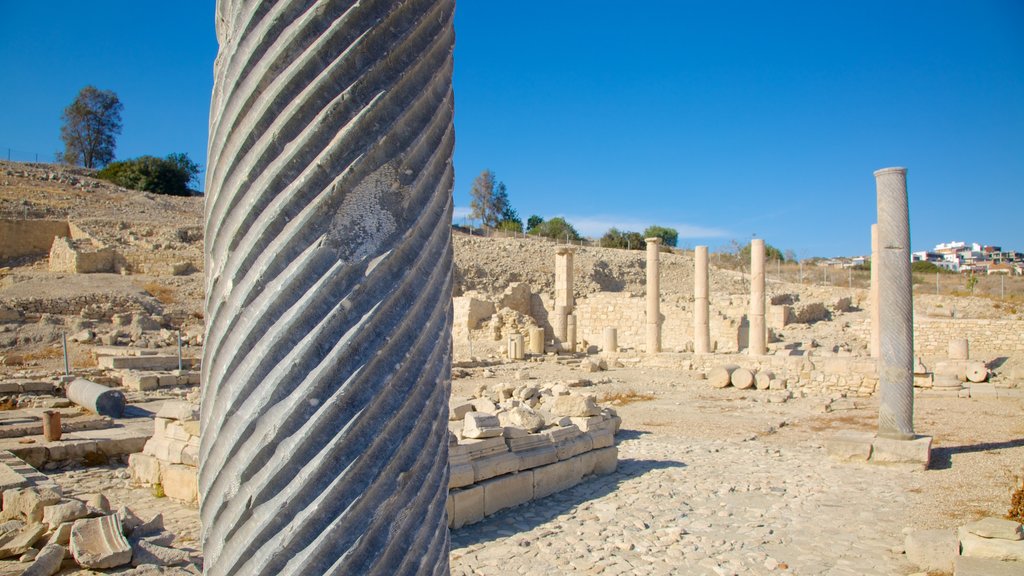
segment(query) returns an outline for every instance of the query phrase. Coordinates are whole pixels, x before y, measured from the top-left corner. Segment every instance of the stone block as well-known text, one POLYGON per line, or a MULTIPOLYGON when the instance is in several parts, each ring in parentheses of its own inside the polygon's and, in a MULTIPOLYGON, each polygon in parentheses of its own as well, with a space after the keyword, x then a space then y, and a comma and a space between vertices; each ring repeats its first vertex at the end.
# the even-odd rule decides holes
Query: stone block
POLYGON ((581 435, 569 440, 557 443, 555 446, 559 460, 565 460, 589 451, 593 449, 592 438, 587 435, 581 435))
POLYGON ((469 412, 465 415, 462 435, 466 438, 479 439, 503 436, 504 431, 497 416, 483 412, 469 412))
POLYGON ((162 467, 161 476, 161 483, 166 496, 188 503, 198 503, 197 469, 182 465, 174 464, 162 467))
POLYGON ((594 462, 593 473, 596 475, 606 475, 615 472, 617 468, 617 457, 618 451, 616 446, 593 451, 594 462))
POLYGON ((127 564, 131 561, 132 553, 131 547, 121 531, 120 522, 114 514, 96 518, 76 520, 71 530, 70 546, 72 554, 76 562, 83 568, 96 569, 111 568, 127 564))
POLYGON ((132 481, 138 484, 147 485, 151 485, 160 483, 160 463, 156 458, 150 455, 141 453, 137 453, 129 455, 129 470, 131 474, 132 481))
POLYGON ((485 517, 485 486, 473 486, 469 488, 450 491, 449 497, 451 504, 451 515, 449 524, 452 529, 457 529, 463 526, 478 522, 485 517))
POLYGON ((997 538, 1007 540, 1020 540, 1024 539, 1024 533, 1022 533, 1022 525, 1015 521, 1006 519, 991 517, 986 517, 965 526, 966 530, 971 533, 986 538, 997 538))
POLYGON ((475 480, 475 473, 472 464, 455 464, 450 466, 449 489, 458 488, 473 484, 475 480))
POLYGON ((161 405, 156 414, 156 417, 167 420, 180 421, 196 420, 198 415, 198 410, 190 402, 175 400, 167 400, 161 405))
POLYGON ((533 493, 535 498, 540 499, 578 484, 583 476, 578 465, 573 463, 570 459, 533 469, 533 493))
POLYGON ((510 452, 503 453, 472 461, 472 465, 474 472, 474 480, 478 483, 484 480, 505 474, 515 472, 519 470, 520 460, 519 456, 510 452))
POLYGON ((595 461, 595 456, 594 451, 589 451, 569 460, 575 468, 574 474, 579 474, 580 478, 592 475, 594 471, 595 461))
POLYGON ((553 463, 558 461, 557 452, 555 447, 551 445, 514 453, 520 458, 519 470, 525 470, 553 463))
POLYGON ((28 551, 42 536, 47 530, 46 526, 40 523, 33 522, 25 525, 15 532, 6 534, 0 544, 0 559, 21 555, 28 551))
POLYGON ((831 458, 842 461, 867 461, 871 458, 874 435, 870 433, 843 431, 825 439, 824 444, 827 453, 831 458))
POLYGON ((961 556, 957 556, 955 560, 954 576, 1020 576, 1024 575, 1024 565, 1018 562, 1005 562, 997 560, 961 556))
POLYGON ((955 532, 951 529, 938 529, 934 530, 918 530, 907 535, 905 541, 905 552, 908 560, 923 570, 947 573, 952 572, 955 557, 959 554, 958 541, 955 532))
POLYGON ((534 499, 534 470, 528 470, 502 476, 485 481, 481 485, 484 491, 484 515, 491 515, 498 511, 527 502, 534 499))
POLYGON ((150 391, 158 389, 159 385, 159 377, 154 374, 135 371, 124 371, 121 375, 121 386, 127 389, 137 391, 150 391))
POLYGON ((873 440, 872 447, 871 462, 899 464, 911 464, 927 469, 930 462, 930 453, 932 438, 927 436, 921 436, 914 439, 906 440, 878 437, 873 440))
POLYGON ((131 562, 133 566, 147 565, 170 566, 187 564, 190 560, 189 552, 157 544, 155 540, 133 538, 130 543, 132 547, 132 555, 131 562))
POLYGON ((54 530, 62 524, 68 522, 72 522, 88 515, 89 511, 84 503, 78 500, 73 499, 69 499, 60 503, 43 507, 43 523, 47 525, 50 530, 54 530))
POLYGON ((67 552, 66 548, 62 545, 51 543, 45 545, 39 552, 33 560, 31 565, 25 569, 21 576, 51 576, 59 572, 67 552))
POLYGON ((46 544, 57 544, 65 547, 69 546, 71 530, 73 526, 73 522, 67 522, 57 527, 51 534, 46 544))
POLYGON ((588 436, 591 438, 592 450, 595 450, 608 447, 614 445, 614 436, 611 430, 605 429, 599 429, 588 433, 588 436))
POLYGON ((985 538, 972 533, 965 527, 959 527, 958 532, 962 556, 1012 562, 1024 563, 1024 540, 1007 540, 995 538, 985 538))
POLYGON ((30 523, 42 523, 45 507, 60 503, 62 495, 59 489, 48 487, 30 487, 5 490, 2 499, 4 517, 12 519, 16 519, 20 517, 30 523))
POLYGON ((449 407, 449 420, 452 421, 462 420, 468 413, 474 410, 472 402, 464 401, 459 402, 450 402, 449 407))

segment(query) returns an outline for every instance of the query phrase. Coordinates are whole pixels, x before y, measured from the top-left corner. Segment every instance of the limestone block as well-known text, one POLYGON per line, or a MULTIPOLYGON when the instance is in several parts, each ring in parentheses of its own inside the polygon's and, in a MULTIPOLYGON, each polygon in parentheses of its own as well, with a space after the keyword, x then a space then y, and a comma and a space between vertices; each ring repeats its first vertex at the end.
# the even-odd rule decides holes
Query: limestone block
POLYGON ((1024 540, 1007 540, 995 538, 985 538, 972 533, 965 527, 960 527, 957 532, 963 556, 996 560, 1018 562, 1024 562, 1024 540))
POLYGON ((150 455, 142 453, 129 454, 129 470, 134 483, 145 485, 151 485, 160 483, 160 463, 156 458, 150 455))
POLYGON ((754 377, 752 372, 744 368, 738 368, 734 370, 730 376, 730 383, 735 387, 739 389, 748 389, 754 386, 754 377))
POLYGON ((948 357, 953 360, 969 360, 969 344, 967 338, 958 338, 950 341, 948 345, 948 357))
POLYGON ((194 503, 198 501, 197 469, 179 464, 173 464, 161 468, 161 484, 166 496, 189 503, 194 503))
POLYGON ((555 445, 559 460, 565 460, 588 451, 592 450, 593 446, 591 437, 587 435, 581 435, 569 440, 560 442, 555 445))
POLYGON ((0 546, 0 559, 21 555, 28 551, 42 536, 47 531, 47 527, 40 523, 34 522, 23 526, 21 529, 14 533, 5 535, 0 546))
POLYGON ((474 410, 473 403, 466 401, 460 401, 456 402, 450 402, 449 407, 449 420, 452 421, 463 420, 466 414, 474 410))
POLYGON ((604 416, 592 416, 588 417, 570 417, 570 422, 578 427, 584 433, 604 428, 606 420, 604 416))
POLYGON ((50 530, 55 530, 59 525, 85 517, 90 513, 84 502, 73 499, 68 499, 60 503, 53 505, 45 506, 43 512, 43 523, 47 525, 50 530))
POLYGON ((965 526, 966 530, 971 533, 986 538, 997 538, 1007 540, 1020 540, 1024 539, 1024 534, 1021 523, 1006 519, 991 517, 986 517, 965 526))
POLYGON ((708 372, 707 379, 711 386, 717 388, 724 388, 730 385, 732 373, 740 367, 736 365, 729 364, 712 368, 712 370, 708 372))
POLYGON ((497 416, 483 412, 468 412, 464 417, 463 437, 477 439, 488 438, 502 436, 503 429, 497 416))
POLYGON ((190 403, 185 401, 167 400, 161 406, 157 412, 155 417, 170 420, 180 421, 197 420, 199 415, 197 409, 190 403))
POLYGON ((596 400, 593 396, 586 395, 571 394, 564 396, 555 396, 552 401, 544 404, 555 416, 581 417, 596 416, 600 414, 600 409, 597 405, 596 400))
POLYGON ((108 515, 97 518, 76 520, 72 528, 70 543, 71 552, 76 562, 84 568, 96 569, 101 568, 111 568, 127 564, 131 561, 132 553, 131 547, 121 531, 120 523, 116 515, 108 515))
POLYGON ((593 450, 579 455, 569 460, 575 468, 575 473, 579 474, 581 478, 592 475, 594 470, 595 462, 595 456, 593 450))
POLYGON ((10 489, 4 491, 2 500, 4 516, 11 519, 21 517, 31 523, 42 522, 44 507, 57 504, 61 501, 62 495, 58 488, 34 486, 34 487, 10 489))
POLYGON ((484 491, 484 515, 491 515, 503 509, 518 505, 534 499, 534 470, 528 470, 502 476, 485 481, 481 485, 484 491))
POLYGON ((459 488, 473 484, 475 480, 475 473, 474 468, 470 462, 466 464, 454 464, 450 466, 449 489, 455 488, 459 488))
POLYGON ((534 497, 539 499, 571 487, 579 483, 583 476, 579 468, 570 459, 533 469, 533 489, 534 497))
POLYGON ((587 433, 591 440, 593 450, 609 447, 614 445, 614 436, 611 430, 607 429, 599 429, 587 433))
POLYGON ((930 453, 932 438, 927 436, 921 436, 910 440, 905 440, 881 437, 876 437, 872 443, 871 462, 921 465, 926 470, 930 462, 930 453))
POLYGON ((867 461, 871 458, 874 435, 870 433, 853 432, 845 431, 826 438, 824 444, 826 452, 831 458, 842 461, 867 461))
POLYGON ((474 481, 478 483, 484 480, 505 474, 515 472, 519 470, 520 460, 519 456, 510 452, 506 452, 477 460, 473 460, 472 465, 474 472, 474 481))
POLYGON ((449 497, 451 504, 451 516, 449 520, 451 529, 457 529, 463 526, 478 522, 485 517, 485 490, 483 486, 473 486, 469 488, 450 491, 449 497))
POLYGON ((522 429, 531 433, 536 432, 545 426, 544 418, 534 410, 526 406, 518 406, 506 411, 498 413, 499 424, 504 427, 510 427, 522 429))
POLYGON ((160 545, 148 539, 134 539, 130 542, 132 550, 131 565, 136 566, 144 565, 171 566, 187 564, 190 560, 190 554, 186 551, 160 545))
POLYGON ((952 572, 955 557, 959 554, 958 542, 955 532, 950 529, 938 529, 934 530, 918 530, 907 535, 905 541, 905 552, 908 560, 923 570, 947 573, 952 572))
POLYGON ((1017 562, 1005 562, 996 560, 963 556, 957 556, 955 560, 954 576, 1021 576, 1024 572, 1024 566, 1017 562))
POLYGON ((65 547, 61 545, 52 543, 44 546, 36 556, 32 563, 22 574, 22 576, 51 576, 59 572, 67 551, 65 547))
POLYGON ((607 448, 603 448, 599 450, 595 450, 591 453, 594 458, 594 462, 593 473, 597 475, 605 475, 613 473, 617 468, 617 456, 618 452, 617 447, 613 446, 607 448))
POLYGON ((555 447, 550 445, 514 453, 520 458, 519 470, 525 470, 547 465, 558 461, 557 451, 555 447))
POLYGON ((46 544, 57 544, 65 547, 69 546, 71 530, 73 526, 73 522, 67 522, 57 527, 51 534, 46 544))

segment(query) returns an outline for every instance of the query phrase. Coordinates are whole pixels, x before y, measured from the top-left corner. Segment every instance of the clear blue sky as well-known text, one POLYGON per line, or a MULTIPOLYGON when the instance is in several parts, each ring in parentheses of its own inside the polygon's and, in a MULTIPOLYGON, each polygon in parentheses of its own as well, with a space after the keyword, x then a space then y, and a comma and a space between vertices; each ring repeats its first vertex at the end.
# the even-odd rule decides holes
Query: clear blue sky
MULTIPOLYGON (((875 210, 873 170, 891 165, 908 166, 914 250, 951 240, 978 241, 1024 251, 1024 3, 1018 0, 877 2, 730 2, 567 0, 460 0, 456 19, 456 206, 468 207, 470 182, 485 167, 498 173, 520 215, 563 216, 588 235, 599 235, 610 226, 639 231, 653 223, 678 227, 681 245, 709 244, 713 249, 755 234, 802 257, 866 253, 875 210)), ((59 148, 60 111, 86 83, 116 91, 124 104, 124 131, 118 142, 117 157, 184 152, 205 165, 206 127, 216 45, 212 2, 77 1, 27 2, 0 0, 4 32, 0 36, 0 154, 23 160, 50 160, 59 148)))

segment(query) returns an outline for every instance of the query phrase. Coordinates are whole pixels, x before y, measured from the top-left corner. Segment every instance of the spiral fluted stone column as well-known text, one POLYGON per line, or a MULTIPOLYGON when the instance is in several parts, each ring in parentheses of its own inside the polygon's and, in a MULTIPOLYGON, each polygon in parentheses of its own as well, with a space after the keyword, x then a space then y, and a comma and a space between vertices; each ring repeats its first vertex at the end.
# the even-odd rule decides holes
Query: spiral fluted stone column
POLYGON ((881 266, 879 270, 880 346, 879 376, 880 380, 879 437, 909 439, 914 438, 913 415, 914 394, 913 387, 913 315, 909 215, 905 168, 886 168, 875 172, 877 195, 879 251, 881 266))
POLYGON ((204 570, 206 575, 448 574, 449 543, 445 507, 448 487, 447 404, 450 389, 452 249, 451 245, 453 120, 452 65, 454 0, 350 2, 218 0, 217 9, 218 52, 211 109, 206 208, 206 315, 199 480, 204 570))
POLYGON ((871 224, 871 265, 870 269, 871 277, 871 286, 870 295, 872 311, 871 312, 871 329, 870 354, 872 358, 878 358, 880 354, 880 340, 879 336, 880 318, 879 295, 879 270, 881 266, 879 251, 879 247, 878 224, 871 224))
POLYGON ((659 257, 661 238, 646 238, 646 353, 657 353, 661 351, 661 325, 660 302, 660 280, 659 257))
POLYGON ((694 255, 694 353, 710 353, 709 307, 709 285, 708 246, 697 246, 694 255))
POLYGON ((751 288, 749 318, 748 354, 753 355, 763 355, 767 353, 766 343, 767 339, 765 313, 765 244, 763 239, 753 239, 751 243, 751 288))

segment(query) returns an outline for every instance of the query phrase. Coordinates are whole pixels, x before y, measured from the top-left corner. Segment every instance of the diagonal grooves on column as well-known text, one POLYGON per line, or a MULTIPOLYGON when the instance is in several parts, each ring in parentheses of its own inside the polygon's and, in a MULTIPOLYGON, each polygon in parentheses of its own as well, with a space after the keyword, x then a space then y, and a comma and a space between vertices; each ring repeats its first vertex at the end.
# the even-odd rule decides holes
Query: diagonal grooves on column
MULTIPOLYGON (((434 262, 445 260, 430 257, 429 253, 420 259, 418 268, 407 271, 410 279, 404 279, 402 283, 402 290, 388 296, 388 300, 401 301, 407 297, 409 292, 415 292, 411 278, 422 269, 431 267, 434 262)), ((347 343, 348 357, 355 358, 366 357, 365 353, 358 352, 358 347, 365 345, 365 340, 373 341, 375 329, 370 326, 360 327, 361 336, 347 343)), ((225 436, 218 430, 212 430, 213 434, 219 439, 218 446, 222 445, 227 446, 223 449, 227 451, 238 452, 234 447, 234 442, 228 441, 231 436, 225 436)), ((386 323, 389 318, 388 315, 374 317, 372 321, 379 324, 386 323)), ((444 237, 443 231, 445 227, 441 225, 434 228, 434 236, 444 237)), ((274 380, 260 379, 264 386, 275 387, 274 380)), ((245 476, 236 472, 232 472, 229 465, 228 477, 245 476)), ((254 442, 259 442, 259 435, 253 434, 247 435, 254 442)), ((437 245, 437 238, 426 243, 428 247, 437 245)), ((250 413, 256 407, 251 407, 247 410, 240 407, 241 412, 250 413)), ((307 397, 308 390, 297 396, 301 399, 307 397)), ((401 327, 403 331, 411 328, 408 322, 401 327)), ((345 372, 341 372, 337 378, 341 379, 345 378, 345 372)), ((252 461, 259 462, 266 458, 256 458, 252 461)), ((446 208, 441 214, 449 213, 450 208, 446 208)), ((387 300, 382 303, 382 308, 388 306, 387 300)), ((300 367, 308 364, 308 362, 297 363, 300 367)), ((428 214, 436 214, 435 210, 428 210, 428 214)), ((447 198, 436 194, 434 198, 447 198)), ((407 246, 415 245, 415 242, 408 242, 407 246)), ((437 220, 443 222, 443 216, 437 220)), ((435 274, 439 273, 435 269, 435 274)), ((450 203, 446 202, 446 206, 450 203)))
MULTIPOLYGON (((247 335, 246 340, 233 346, 232 349, 252 349, 251 356, 267 363, 276 364, 275 360, 259 350, 264 347, 256 345, 255 339, 273 341, 280 336, 280 332, 286 333, 293 329, 278 322, 265 331, 257 331, 255 325, 263 316, 278 317, 283 316, 283 310, 273 310, 257 302, 254 306, 258 313, 249 314, 246 318, 251 319, 237 326, 231 325, 229 331, 235 334, 247 335)), ((448 164, 435 162, 430 164, 438 174, 431 171, 421 172, 423 181, 413 186, 413 190, 421 191, 412 195, 414 202, 420 196, 429 197, 431 188, 444 177, 443 172, 449 170, 448 164)), ((379 265, 380 271, 401 278, 402 269, 406 266, 406 260, 415 257, 399 258, 400 252, 379 265)), ((327 298, 342 291, 348 294, 352 289, 332 284, 318 288, 327 298)), ((435 149, 438 153, 451 149, 452 135, 450 128, 446 132, 444 144, 435 149)), ((357 318, 366 313, 367 308, 357 308, 349 311, 349 317, 357 318)), ((440 205, 424 212, 420 220, 430 217, 431 211, 440 209, 440 205)), ((255 381, 264 380, 266 371, 256 374, 255 381)), ((231 363, 231 372, 239 360, 237 356, 227 356, 236 360, 231 363)), ((211 370, 218 374, 221 369, 214 363, 211 370)), ((303 307, 309 307, 313 303, 306 301, 301 303, 303 307)), ((250 390, 238 390, 237 393, 244 396, 250 390)), ((363 274, 357 270, 353 275, 358 277, 363 274)), ((229 412, 234 412, 237 408, 229 407, 229 412)), ((417 229, 422 226, 418 224, 412 229, 417 229)), ((355 304, 360 305, 357 297, 355 304)), ((219 430, 211 430, 213 434, 219 430)), ((273 290, 268 293, 274 294, 273 290)))
MULTIPOLYGON (((425 354, 429 356, 447 353, 446 346, 433 347, 428 345, 431 337, 430 327, 443 320, 448 313, 448 309, 429 306, 431 298, 439 295, 432 292, 423 295, 418 309, 429 309, 430 321, 416 322, 416 326, 424 325, 426 329, 420 332, 418 340, 410 349, 414 353, 401 368, 399 373, 386 380, 379 377, 373 378, 367 375, 372 369, 356 375, 365 382, 352 384, 354 393, 372 397, 370 403, 359 408, 356 418, 342 418, 352 428, 337 436, 332 441, 313 447, 313 451, 329 451, 333 454, 320 454, 320 458, 313 458, 305 452, 291 452, 287 461, 274 460, 276 476, 288 476, 292 480, 282 488, 275 484, 269 499, 252 499, 257 494, 250 494, 247 506, 268 507, 273 511, 279 508, 273 504, 279 500, 287 500, 292 511, 287 518, 276 517, 275 522, 263 526, 262 534, 271 534, 271 542, 289 536, 300 541, 310 542, 300 534, 280 532, 274 525, 284 522, 295 525, 303 526, 302 518, 312 513, 324 513, 323 505, 311 510, 308 505, 317 500, 328 501, 340 507, 344 502, 335 498, 323 486, 296 485, 304 475, 289 473, 288 462, 300 462, 299 468, 336 466, 340 463, 337 452, 341 451, 361 453, 365 451, 380 455, 388 451, 379 449, 380 444, 394 439, 389 431, 402 427, 403 422, 415 422, 419 420, 413 417, 403 418, 407 412, 417 413, 424 404, 422 393, 444 393, 443 387, 421 385, 422 377, 415 382, 401 377, 401 373, 418 370, 421 364, 417 359, 443 373, 444 369, 437 361, 431 362, 415 356, 425 354), (375 413, 388 416, 390 421, 386 428, 373 439, 367 438, 373 432, 365 427, 358 427, 359 420, 369 418, 375 413), (392 381, 399 384, 406 382, 405 387, 409 390, 399 390, 394 393, 374 396, 373 391, 366 385, 366 381, 392 381), (295 511, 295 506, 308 511, 303 515, 295 511), (389 404, 398 402, 401 409, 397 410, 389 404), (308 502, 306 506, 300 505, 302 501, 308 502)), ((349 458, 350 466, 379 468, 394 465, 395 459, 383 459, 349 458)), ((251 534, 246 550, 238 550, 238 558, 246 558, 246 552, 253 553, 252 548, 264 549, 269 553, 281 546, 267 546, 265 539, 251 534)), ((362 484, 379 484, 373 479, 349 470, 335 477, 332 483, 337 484, 353 475, 362 484)), ((372 362, 378 365, 391 362, 384 351, 372 362)), ((311 430, 305 437, 324 437, 316 430, 311 430)), ((414 442, 404 442, 411 450, 418 450, 419 444, 414 442)), ((400 438, 409 437, 408 432, 402 428, 396 436, 400 438)), ((345 492, 352 497, 356 493, 364 494, 365 490, 354 491, 350 489, 345 492)), ((317 526, 308 526, 304 529, 317 532, 323 528, 317 526)), ((346 517, 360 518, 364 516, 347 513, 346 517)), ((319 418, 326 424, 328 413, 319 418)), ((373 510, 365 514, 366 519, 373 515, 373 510)), ((265 476, 272 473, 264 469, 261 474, 265 476)), ((371 498, 366 498, 372 505, 376 502, 371 498)), ((318 478, 331 478, 322 473, 318 478)), ((447 281, 441 289, 449 286, 447 281)), ((217 521, 223 521, 223 514, 217 521)))
MULTIPOLYGON (((296 143, 299 135, 307 133, 330 135, 333 131, 312 120, 319 112, 329 108, 335 94, 340 93, 354 100, 346 107, 359 106, 376 93, 389 91, 391 86, 403 80, 403 75, 386 65, 386 56, 408 52, 421 53, 422 44, 414 43, 416 30, 436 30, 442 25, 435 20, 424 18, 418 21, 407 19, 409 28, 399 30, 400 35, 381 26, 357 38, 365 50, 379 44, 377 57, 368 61, 347 57, 345 51, 316 77, 310 80, 292 79, 285 75, 278 78, 277 91, 260 95, 265 104, 258 109, 259 117, 248 120, 252 128, 244 133, 253 135, 215 155, 227 159, 224 163, 227 176, 221 187, 229 189, 252 187, 258 189, 278 190, 279 185, 273 180, 267 181, 267 174, 276 179, 282 171, 253 170, 281 156, 290 147, 313 144, 317 141, 296 143), (250 148, 261 138, 268 148, 250 153, 250 148), (305 82, 306 86, 296 94, 291 88, 298 82, 305 82), (252 181, 261 174, 264 181, 252 181)), ((296 75, 319 61, 319 53, 298 59, 290 64, 296 75)), ((213 204, 209 214, 211 225, 216 226, 225 219, 223 202, 213 204)), ((288 163, 293 163, 300 157, 309 155, 292 153, 284 156, 288 163)), ((337 123, 343 125, 349 116, 335 112, 337 123)), ((372 130, 366 138, 369 143, 375 140, 372 130)), ((218 238, 218 230, 215 226, 210 232, 218 238)), ((387 129, 382 127, 375 133, 384 133, 387 129)), ((351 50, 356 44, 350 44, 345 50, 351 50)), ((261 211, 259 205, 253 205, 257 212, 261 211)), ((367 143, 357 149, 366 150, 367 143)), ((214 183, 221 183, 215 174, 214 183)))
MULTIPOLYGON (((240 319, 234 311, 246 307, 252 306, 255 292, 245 293, 234 291, 229 298, 221 306, 213 305, 211 317, 219 321, 220 314, 226 314, 230 318, 240 319), (222 306, 229 307, 221 313, 222 306)), ((421 133, 423 139, 437 137, 433 134, 445 131, 450 123, 451 109, 446 98, 436 109, 436 113, 431 119, 432 124, 421 133)), ((264 287, 258 286, 260 276, 273 276, 265 269, 269 266, 257 261, 250 265, 249 277, 232 283, 248 285, 252 283, 257 284, 256 289, 261 292, 274 288, 269 285, 264 287)), ((247 247, 251 252, 260 253, 262 261, 272 260, 281 261, 281 250, 276 249, 272 243, 269 247, 247 247)), ((231 323, 221 325, 226 327, 221 332, 226 335, 236 334, 237 338, 249 337, 252 326, 240 327, 231 323)), ((222 343, 214 333, 206 344, 212 352, 214 357, 218 359, 222 343)), ((284 230, 292 228, 305 232, 310 228, 301 217, 291 221, 284 230)), ((285 235, 277 242, 295 242, 294 238, 285 235)), ((296 293, 293 289, 284 292, 282 297, 287 298, 289 293, 296 293)), ((313 206, 306 211, 315 213, 320 208, 313 206)), ((289 265, 286 260, 280 264, 289 265)), ((450 92, 446 95, 450 97, 450 92)))

